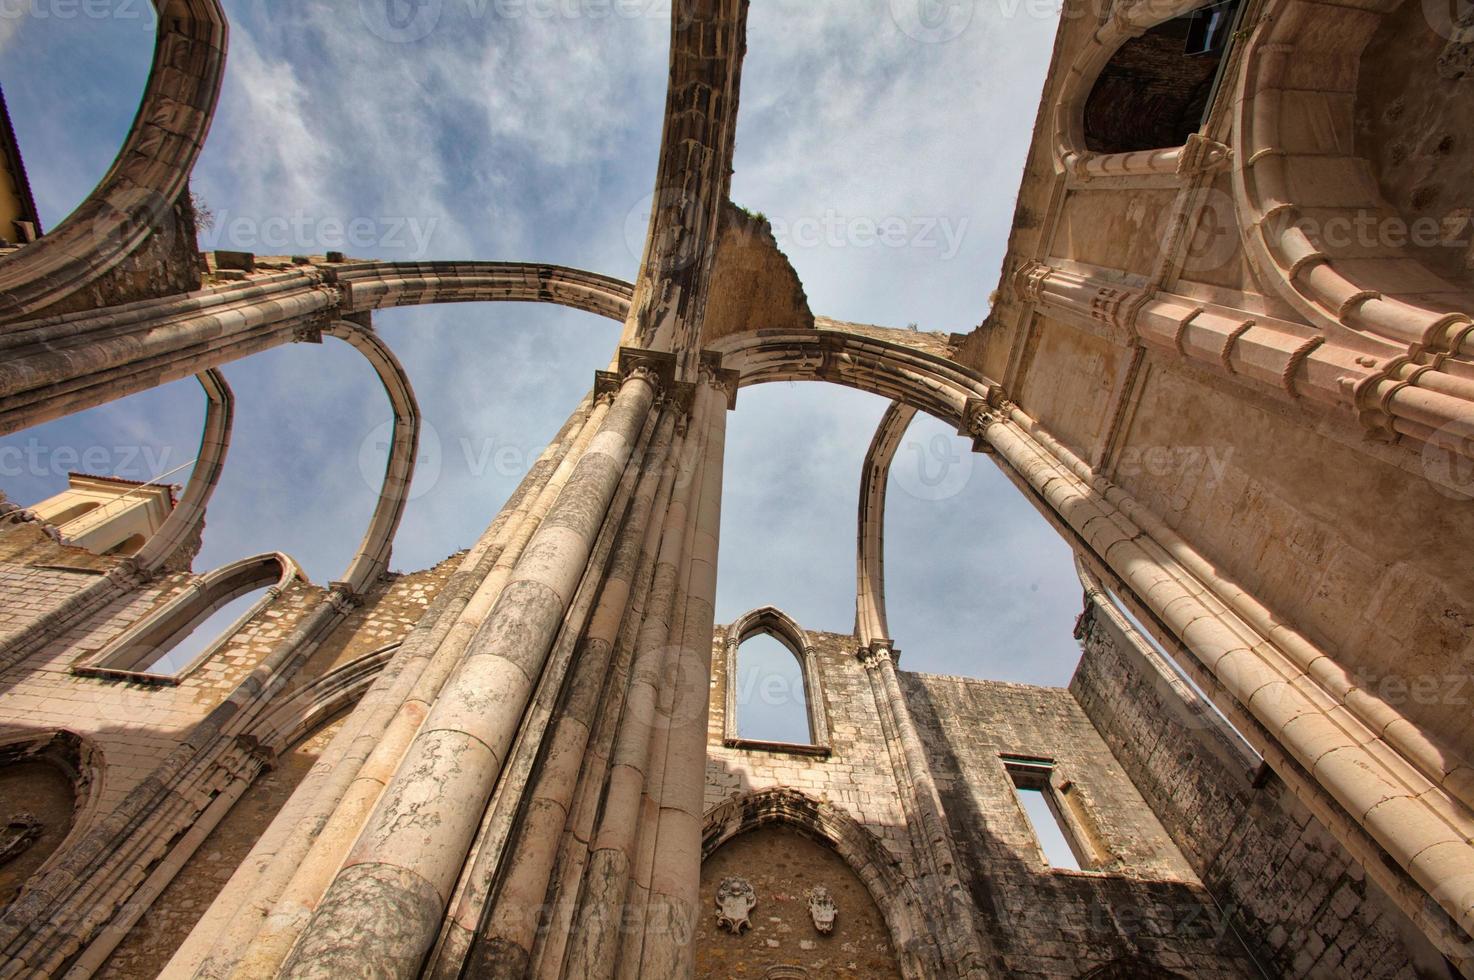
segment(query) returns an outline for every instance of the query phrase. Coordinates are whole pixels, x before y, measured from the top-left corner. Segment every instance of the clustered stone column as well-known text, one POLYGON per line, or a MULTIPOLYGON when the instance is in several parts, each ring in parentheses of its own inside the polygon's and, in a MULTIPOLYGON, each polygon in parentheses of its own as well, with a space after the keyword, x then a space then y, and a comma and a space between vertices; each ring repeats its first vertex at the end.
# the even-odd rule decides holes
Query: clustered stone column
POLYGON ((168 967, 164 976, 478 975, 678 975, 690 969, 690 943, 697 915, 707 702, 726 410, 735 394, 735 378, 705 357, 693 382, 676 381, 673 355, 625 349, 616 372, 601 372, 594 397, 578 411, 471 553, 326 754, 168 967))
POLYGON ((914 845, 913 851, 923 863, 916 884, 930 907, 942 913, 931 941, 939 946, 939 960, 955 969, 956 977, 987 977, 983 951, 973 924, 973 903, 961 884, 945 814, 926 756, 926 751, 907 706, 895 668, 896 651, 881 641, 860 649, 859 656, 868 674, 899 789, 898 795, 914 845))

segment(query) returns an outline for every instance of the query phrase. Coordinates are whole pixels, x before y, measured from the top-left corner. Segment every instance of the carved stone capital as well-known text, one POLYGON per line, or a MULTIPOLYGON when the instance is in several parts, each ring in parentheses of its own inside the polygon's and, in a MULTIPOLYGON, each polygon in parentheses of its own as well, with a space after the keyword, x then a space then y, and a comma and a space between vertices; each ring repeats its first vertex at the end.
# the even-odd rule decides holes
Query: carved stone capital
POLYGON ((614 371, 595 371, 594 394, 596 404, 603 403, 612 403, 619 390, 621 382, 620 375, 614 371))
POLYGON ((983 398, 972 397, 967 399, 962 412, 962 420, 958 429, 958 435, 973 438, 973 451, 988 454, 994 451, 985 436, 989 426, 1006 420, 1012 405, 1001 386, 991 385, 983 398))
POLYGON ((1036 303, 1041 300, 1045 283, 1054 270, 1046 264, 1038 262, 1029 262, 1020 267, 1013 276, 1013 284, 1017 297, 1024 302, 1036 303))
POLYGON ((863 647, 857 652, 857 656, 863 666, 868 670, 876 670, 885 664, 898 665, 900 657, 900 651, 892 646, 889 640, 874 640, 867 646, 863 647))
POLYGON ((355 592, 348 583, 340 582, 330 582, 330 591, 326 599, 338 612, 346 615, 361 604, 362 596, 355 592))
POLYGON ((636 377, 640 377, 652 386, 658 396, 669 392, 674 381, 676 366, 676 356, 670 352, 646 350, 637 348, 623 347, 619 350, 618 361, 618 374, 621 381, 636 377))
POLYGON ((706 350, 701 352, 698 371, 701 382, 723 391, 727 398, 728 410, 735 410, 740 379, 740 374, 737 370, 723 368, 723 356, 717 351, 706 350))

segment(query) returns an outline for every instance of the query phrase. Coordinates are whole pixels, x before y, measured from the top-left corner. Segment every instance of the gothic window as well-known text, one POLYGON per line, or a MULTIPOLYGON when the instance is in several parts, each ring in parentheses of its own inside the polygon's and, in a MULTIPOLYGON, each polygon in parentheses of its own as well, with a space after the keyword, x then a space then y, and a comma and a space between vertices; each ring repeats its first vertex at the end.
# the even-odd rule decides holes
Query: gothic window
POLYGON ((1014 787, 1016 796, 1046 862, 1053 868, 1078 871, 1099 867, 1098 849, 1085 826, 1077 802, 1073 799, 1074 787, 1069 781, 1060 778, 1052 760, 1018 756, 1003 756, 1003 764, 1014 787))
POLYGON ((1201 128, 1237 16, 1240 0, 1217 0, 1185 15, 1172 18, 1123 43, 1105 66, 1085 102, 1084 123, 1087 149, 1101 153, 1119 153, 1179 146, 1201 128))
POLYGON ((163 684, 175 684, 222 648, 243 626, 270 604, 296 575, 295 563, 281 554, 268 554, 236 562, 201 577, 185 590, 118 637, 94 657, 74 669, 78 674, 124 678, 163 684))
POLYGON ((725 743, 732 747, 828 754, 828 734, 818 667, 813 650, 802 630, 783 612, 767 606, 742 617, 728 629, 726 641, 726 698, 725 743))

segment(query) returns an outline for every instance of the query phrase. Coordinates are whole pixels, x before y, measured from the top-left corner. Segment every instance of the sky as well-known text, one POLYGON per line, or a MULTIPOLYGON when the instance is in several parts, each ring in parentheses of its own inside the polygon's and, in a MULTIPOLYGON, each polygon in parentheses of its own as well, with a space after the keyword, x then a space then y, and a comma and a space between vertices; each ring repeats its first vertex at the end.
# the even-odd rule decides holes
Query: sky
MULTIPOLYGON (((341 250, 361 258, 546 260, 632 280, 636 271, 659 144, 668 62, 668 3, 657 0, 223 0, 232 25, 224 93, 192 186, 214 217, 200 245, 275 254, 341 250)), ((989 0, 757 0, 750 10, 732 191, 734 202, 768 216, 818 315, 962 333, 982 322, 999 270, 1058 15, 1048 4, 989 0), (880 243, 865 228, 899 219, 907 233, 880 243)), ((1068 549, 987 458, 974 455, 945 425, 919 416, 898 453, 887 507, 887 583, 891 627, 906 669, 1035 683, 1066 684, 1079 655, 1070 631, 1081 600, 1068 549)), ((472 543, 586 389, 617 341, 618 325, 588 314, 539 305, 482 304, 380 312, 374 322, 409 370, 427 424, 413 496, 395 544, 394 570, 421 569, 472 543)), ((196 570, 271 549, 290 552, 317 584, 340 577, 373 510, 388 426, 388 401, 361 357, 331 337, 322 345, 291 345, 224 367, 238 400, 235 434, 196 570)), ((748 387, 730 417, 717 617, 723 623, 758 605, 778 604, 806 628, 846 632, 853 627, 855 509, 862 458, 886 403, 877 397, 820 383, 748 387)), ((152 7, 144 0, 29 0, 0 6, 0 74, 44 223, 55 226, 103 175, 128 128, 152 58, 152 7)), ((204 410, 199 385, 188 380, 0 439, 0 489, 24 505, 63 489, 66 470, 83 468, 145 480, 194 459, 204 410)))

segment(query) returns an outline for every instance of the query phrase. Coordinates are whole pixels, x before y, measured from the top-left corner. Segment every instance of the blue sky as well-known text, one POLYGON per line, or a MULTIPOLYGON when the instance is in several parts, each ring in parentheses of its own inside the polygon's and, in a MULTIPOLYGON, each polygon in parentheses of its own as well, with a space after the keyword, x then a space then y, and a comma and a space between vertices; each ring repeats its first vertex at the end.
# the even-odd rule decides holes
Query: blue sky
MULTIPOLYGON (((408 0, 404 30, 383 19, 385 0, 277 3, 224 0, 232 24, 229 65, 218 116, 192 184, 216 217, 201 244, 275 254, 340 248, 359 257, 547 260, 632 279, 657 155, 667 69, 668 5, 654 0, 408 0)), ((997 278, 1055 26, 1052 13, 1003 0, 922 4, 941 19, 919 19, 916 0, 758 0, 751 10, 733 184, 734 201, 769 216, 819 315, 964 333, 982 320, 997 278), (877 242, 864 229, 889 220, 905 241, 877 242)), ((1055 684, 1066 682, 1079 653, 1069 633, 1081 599, 1066 547, 986 458, 971 455, 945 426, 919 417, 900 452, 890 497, 887 558, 891 627, 909 669, 1055 684)), ((472 542, 609 356, 618 327, 588 314, 544 307, 477 305, 384 312, 375 322, 408 368, 428 424, 424 462, 395 548, 395 569, 419 569, 472 542)), ((293 553, 316 583, 339 577, 372 510, 387 403, 366 365, 341 342, 268 352, 224 369, 238 397, 236 434, 197 570, 271 548, 293 553)), ((718 618, 727 622, 753 606, 776 603, 808 628, 847 631, 853 623, 855 504, 862 458, 884 402, 825 384, 746 388, 730 421, 718 618)), ((135 111, 152 52, 152 10, 143 0, 85 4, 38 0, 0 15, 0 73, 45 224, 59 222, 105 171, 135 111)), ((25 504, 58 490, 74 453, 143 479, 193 458, 204 407, 196 384, 183 382, 0 440, 0 489, 25 504)))

